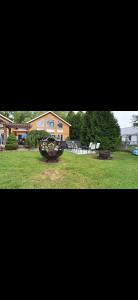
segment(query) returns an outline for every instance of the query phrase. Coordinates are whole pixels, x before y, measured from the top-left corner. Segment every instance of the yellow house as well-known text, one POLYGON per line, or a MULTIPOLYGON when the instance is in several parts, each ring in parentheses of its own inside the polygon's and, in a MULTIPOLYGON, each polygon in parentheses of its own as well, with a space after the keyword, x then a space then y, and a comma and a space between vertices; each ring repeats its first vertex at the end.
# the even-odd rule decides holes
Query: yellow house
MULTIPOLYGON (((5 137, 7 137, 10 133, 14 133, 16 135, 17 139, 19 139, 26 136, 29 131, 34 130, 43 130, 47 132, 51 135, 59 139, 64 141, 68 138, 70 137, 70 130, 71 124, 70 124, 53 112, 49 111, 31 120, 24 124, 16 124, 14 123, 9 119, 1 115, 0 114, 0 119, 1 125, 3 128, 3 134, 5 131, 5 137)), ((6 139, 7 138, 3 139, 6 140, 6 139)))
POLYGON ((64 141, 68 138, 70 137, 70 130, 71 124, 70 124, 53 112, 51 111, 49 111, 27 122, 28 125, 32 125, 31 126, 30 130, 43 130, 47 132, 51 135, 59 139, 64 141))

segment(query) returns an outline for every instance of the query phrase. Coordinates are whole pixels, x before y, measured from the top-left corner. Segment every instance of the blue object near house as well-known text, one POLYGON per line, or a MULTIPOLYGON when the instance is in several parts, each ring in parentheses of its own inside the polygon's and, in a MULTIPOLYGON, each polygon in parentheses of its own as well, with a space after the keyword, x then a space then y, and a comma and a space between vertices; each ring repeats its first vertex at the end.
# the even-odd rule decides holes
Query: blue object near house
POLYGON ((138 149, 134 149, 132 152, 132 154, 138 156, 138 149))

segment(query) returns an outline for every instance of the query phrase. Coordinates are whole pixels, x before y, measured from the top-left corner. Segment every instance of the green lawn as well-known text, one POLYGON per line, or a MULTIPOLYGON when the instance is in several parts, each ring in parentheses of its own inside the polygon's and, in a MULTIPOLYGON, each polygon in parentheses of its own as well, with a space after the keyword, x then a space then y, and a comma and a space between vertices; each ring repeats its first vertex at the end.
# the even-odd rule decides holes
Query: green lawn
POLYGON ((115 188, 119 189, 138 188, 138 157, 133 156, 129 153, 117 152, 113 154, 113 160, 105 161, 101 161, 97 159, 92 155, 78 155, 67 152, 64 152, 63 156, 60 158, 60 162, 55 164, 45 163, 39 152, 27 151, 25 152, 14 151, 0 152, 0 189, 27 189, 52 188, 63 189, 110 189, 115 188))

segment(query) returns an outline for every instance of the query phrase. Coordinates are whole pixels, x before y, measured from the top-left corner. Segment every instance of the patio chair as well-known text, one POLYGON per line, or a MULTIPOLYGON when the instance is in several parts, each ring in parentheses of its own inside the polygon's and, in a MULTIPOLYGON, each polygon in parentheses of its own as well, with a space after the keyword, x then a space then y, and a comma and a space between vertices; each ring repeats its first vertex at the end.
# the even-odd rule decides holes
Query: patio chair
POLYGON ((97 143, 96 146, 96 150, 99 150, 101 144, 99 143, 97 143))
POLYGON ((96 144, 92 143, 90 143, 89 148, 91 151, 95 151, 96 149, 96 144))
POLYGON ((89 146, 89 148, 90 150, 93 144, 92 141, 89 146))

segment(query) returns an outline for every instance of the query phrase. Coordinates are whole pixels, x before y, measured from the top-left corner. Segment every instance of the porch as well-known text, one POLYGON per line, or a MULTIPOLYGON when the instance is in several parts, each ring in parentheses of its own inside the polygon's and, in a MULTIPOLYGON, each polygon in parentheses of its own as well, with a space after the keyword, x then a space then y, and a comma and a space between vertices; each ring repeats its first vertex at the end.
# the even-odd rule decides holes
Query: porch
POLYGON ((16 124, 9 120, 5 117, 0 115, 0 145, 4 147, 6 143, 8 137, 11 133, 15 135, 18 141, 18 137, 20 134, 27 133, 31 127, 31 125, 29 124, 16 124))

